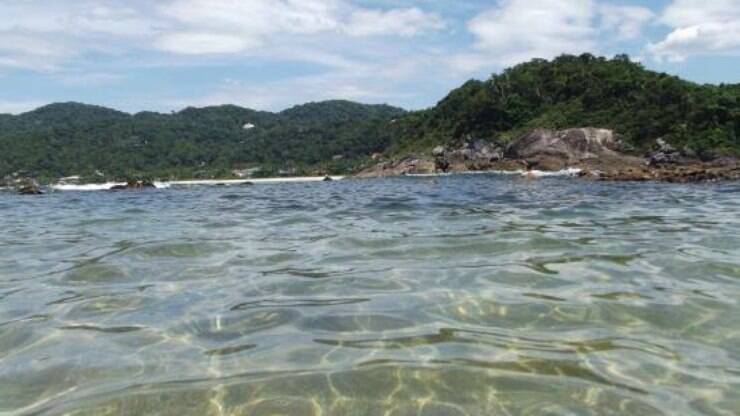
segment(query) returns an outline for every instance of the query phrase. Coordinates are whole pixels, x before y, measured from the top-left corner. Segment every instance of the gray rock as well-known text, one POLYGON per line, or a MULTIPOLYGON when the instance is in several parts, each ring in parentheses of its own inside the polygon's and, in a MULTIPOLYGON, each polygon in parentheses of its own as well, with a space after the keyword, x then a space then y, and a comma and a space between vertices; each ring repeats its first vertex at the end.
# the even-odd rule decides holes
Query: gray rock
POLYGON ((675 148, 668 143, 662 138, 656 139, 656 143, 658 147, 658 151, 665 153, 673 153, 677 152, 675 148))
POLYGON ((647 155, 648 161, 648 165, 653 166, 684 163, 685 159, 684 156, 675 148, 668 143, 662 138, 658 138, 656 142, 655 150, 651 152, 647 155))
POLYGON ((18 189, 18 193, 22 195, 41 195, 45 193, 40 189, 40 187, 32 185, 27 185, 29 186, 23 186, 18 189))
POLYGON ((693 159, 697 159, 698 155, 696 151, 692 148, 688 146, 684 146, 682 150, 681 151, 681 155, 685 157, 693 159))
POLYGON ((17 181, 17 187, 16 187, 18 194, 23 195, 41 195, 44 193, 39 185, 34 179, 26 178, 17 181))
POLYGON ((453 150, 449 150, 442 146, 438 146, 433 150, 432 154, 434 158, 435 170, 438 172, 447 172, 450 170, 460 171, 477 170, 485 170, 491 167, 491 163, 501 160, 503 156, 503 151, 485 140, 468 138, 470 139, 460 148, 453 150))
POLYGON ((544 157, 555 158, 560 158, 567 164, 606 155, 615 156, 621 145, 621 141, 613 131, 604 129, 588 128, 580 128, 560 131, 537 129, 522 136, 512 142, 506 150, 506 158, 527 160, 544 157))
POLYGON ((495 147, 487 141, 480 139, 476 139, 465 143, 461 148, 451 152, 448 156, 450 159, 460 161, 491 161, 500 160, 504 153, 499 149, 495 147))
POLYGON ((654 152, 649 155, 648 165, 653 166, 671 164, 677 164, 682 162, 683 160, 682 156, 677 152, 670 153, 660 152, 654 152))

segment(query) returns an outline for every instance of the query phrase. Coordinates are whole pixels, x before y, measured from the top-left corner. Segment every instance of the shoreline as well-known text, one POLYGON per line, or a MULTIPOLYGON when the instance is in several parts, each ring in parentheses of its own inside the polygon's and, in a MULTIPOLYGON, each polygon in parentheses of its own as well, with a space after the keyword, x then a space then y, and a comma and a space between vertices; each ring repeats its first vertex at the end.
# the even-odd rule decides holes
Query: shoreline
MULTIPOLYGON (((342 180, 346 176, 322 176, 320 177, 297 177, 275 178, 245 179, 229 179, 219 180, 215 179, 205 180, 153 181, 153 183, 157 189, 167 189, 173 187, 212 186, 249 185, 269 184, 292 183, 308 183, 328 181, 329 178, 332 181, 342 180)), ((49 189, 57 191, 100 191, 111 190, 116 186, 125 186, 127 182, 109 182, 101 184, 52 184, 48 186, 49 189)))
MULTIPOLYGON (((167 189, 179 187, 261 185, 295 183, 311 183, 352 179, 415 178, 433 178, 472 175, 520 176, 524 178, 537 179, 558 177, 582 179, 592 181, 617 182, 658 182, 681 183, 703 183, 740 180, 740 163, 717 164, 701 163, 655 167, 629 165, 617 170, 610 168, 601 169, 598 163, 573 166, 558 170, 516 169, 509 166, 500 166, 496 168, 475 170, 471 169, 453 169, 446 171, 404 171, 386 172, 382 175, 354 174, 350 175, 246 179, 223 179, 160 181, 152 182, 156 189, 167 189)), ((104 183, 70 184, 49 184, 40 187, 50 191, 73 192, 114 191, 116 186, 125 186, 127 182, 108 182, 104 183)), ((0 191, 10 191, 17 188, 10 186, 0 186, 0 191)))

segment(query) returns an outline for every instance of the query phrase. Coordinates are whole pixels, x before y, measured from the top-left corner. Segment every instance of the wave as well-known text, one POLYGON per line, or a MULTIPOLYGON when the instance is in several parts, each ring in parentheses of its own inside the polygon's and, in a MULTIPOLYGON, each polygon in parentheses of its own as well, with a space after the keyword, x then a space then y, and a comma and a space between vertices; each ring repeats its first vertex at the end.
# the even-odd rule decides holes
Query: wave
POLYGON ((534 170, 527 172, 522 171, 521 174, 525 176, 545 177, 572 176, 576 176, 582 172, 582 169, 576 168, 570 168, 557 171, 542 171, 534 170))
POLYGON ((582 169, 576 168, 570 168, 557 171, 543 171, 535 170, 529 171, 521 170, 495 170, 481 171, 459 172, 436 173, 426 174, 410 174, 404 175, 410 177, 440 177, 460 175, 518 175, 530 177, 563 177, 578 176, 582 171, 582 169))
MULTIPOLYGON (((115 186, 122 186, 127 184, 124 182, 107 182, 109 183, 95 184, 82 184, 78 185, 68 184, 59 184, 51 185, 50 188, 57 191, 94 191, 111 190, 115 186)), ((163 189, 171 187, 170 183, 164 182, 153 182, 157 189, 163 189)))
MULTIPOLYGON (((327 180, 327 177, 299 177, 277 178, 250 179, 236 180, 187 180, 181 181, 158 182, 153 182, 157 189, 164 189, 176 186, 208 186, 231 185, 256 184, 298 183, 307 182, 319 182, 327 180)), ((50 188, 57 191, 101 191, 110 190, 115 186, 125 185, 125 182, 109 182, 100 184, 81 184, 77 185, 69 184, 59 184, 51 185, 50 188)), ((331 180, 335 181, 345 179, 341 176, 330 176, 331 180)))
POLYGON ((334 181, 343 180, 343 176, 323 176, 319 177, 295 177, 273 178, 249 179, 227 180, 195 180, 173 181, 168 183, 173 186, 175 186, 226 185, 260 184, 283 183, 294 183, 317 182, 325 181, 329 178, 334 181))

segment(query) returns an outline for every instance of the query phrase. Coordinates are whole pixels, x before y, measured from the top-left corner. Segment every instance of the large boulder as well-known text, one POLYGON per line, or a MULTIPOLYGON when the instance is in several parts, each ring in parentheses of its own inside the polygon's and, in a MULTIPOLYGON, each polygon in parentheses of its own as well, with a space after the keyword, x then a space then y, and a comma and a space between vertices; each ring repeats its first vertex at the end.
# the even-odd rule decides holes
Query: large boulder
POLYGON ((531 166, 538 168, 542 165, 546 170, 561 169, 585 160, 598 158, 606 156, 611 157, 619 156, 619 150, 621 146, 621 142, 618 136, 611 130, 591 128, 577 128, 559 131, 544 129, 538 129, 525 134, 515 140, 507 147, 505 155, 507 158, 525 160, 531 166))
POLYGON ((491 168, 492 163, 499 161, 503 158, 503 154, 502 150, 485 140, 471 138, 458 149, 450 150, 441 146, 436 147, 432 152, 435 160, 436 170, 446 172, 449 170, 461 171, 476 170, 485 170, 491 168))
POLYGON ((451 152, 447 155, 448 159, 455 161, 481 161, 490 162, 500 160, 503 156, 502 151, 485 140, 479 139, 475 139, 467 142, 460 148, 451 152))

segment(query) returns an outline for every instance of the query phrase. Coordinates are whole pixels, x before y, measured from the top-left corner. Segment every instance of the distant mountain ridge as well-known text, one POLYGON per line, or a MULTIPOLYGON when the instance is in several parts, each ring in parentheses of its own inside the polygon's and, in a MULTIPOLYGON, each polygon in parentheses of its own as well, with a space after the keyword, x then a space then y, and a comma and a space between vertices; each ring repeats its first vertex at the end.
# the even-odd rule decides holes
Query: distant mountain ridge
POLYGON ((429 153, 436 145, 456 147, 477 138, 503 146, 520 135, 535 128, 563 129, 588 126, 614 130, 638 153, 651 149, 659 138, 689 154, 709 158, 726 155, 740 156, 740 84, 700 85, 646 69, 623 54, 610 59, 586 54, 578 56, 565 55, 550 61, 538 59, 509 68, 485 81, 471 80, 451 92, 433 108, 411 112, 386 105, 368 105, 339 100, 304 104, 276 113, 248 109, 232 105, 187 109, 171 114, 148 112, 130 114, 102 107, 73 103, 52 104, 18 116, 0 115, 0 177, 16 172, 49 178, 100 171, 115 177, 142 175, 164 178, 228 176, 232 169, 262 167, 262 174, 275 174, 282 170, 294 173, 348 173, 373 164, 369 156, 381 152, 392 159, 414 153, 429 153))
POLYGON ((367 105, 347 101, 335 100, 300 105, 277 113, 253 110, 231 105, 187 109, 169 114, 146 112, 130 114, 102 107, 77 103, 57 103, 15 116, 3 115, 0 120, 0 176, 20 172, 28 175, 52 178, 75 174, 90 175, 99 170, 113 177, 138 176, 144 175, 161 177, 228 176, 232 168, 262 166, 266 175, 282 169, 291 169, 297 172, 324 163, 328 171, 344 171, 346 162, 389 147, 391 136, 385 127, 393 119, 405 114, 405 110, 385 105, 367 105), (249 124, 254 125, 250 130, 244 127, 249 124))

